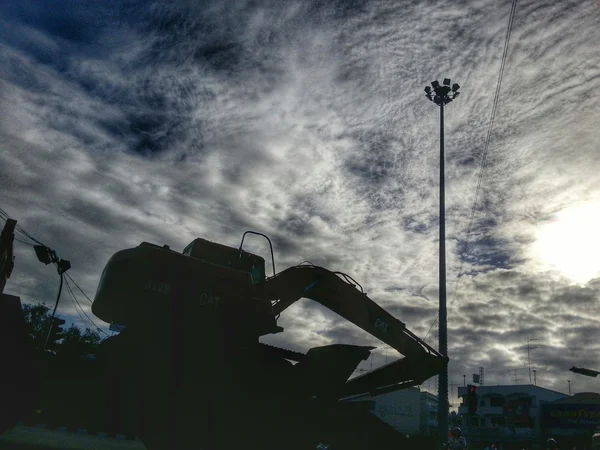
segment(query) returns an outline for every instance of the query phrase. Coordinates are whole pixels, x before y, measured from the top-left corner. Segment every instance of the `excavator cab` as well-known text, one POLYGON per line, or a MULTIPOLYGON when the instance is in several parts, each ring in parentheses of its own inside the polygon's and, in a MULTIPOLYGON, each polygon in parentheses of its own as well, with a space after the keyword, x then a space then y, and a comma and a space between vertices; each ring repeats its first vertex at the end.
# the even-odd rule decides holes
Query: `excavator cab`
POLYGON ((251 276, 253 284, 264 282, 265 278, 265 260, 261 257, 245 251, 241 249, 237 249, 209 241, 201 238, 197 238, 184 248, 183 255, 199 259, 221 266, 249 273, 251 276))

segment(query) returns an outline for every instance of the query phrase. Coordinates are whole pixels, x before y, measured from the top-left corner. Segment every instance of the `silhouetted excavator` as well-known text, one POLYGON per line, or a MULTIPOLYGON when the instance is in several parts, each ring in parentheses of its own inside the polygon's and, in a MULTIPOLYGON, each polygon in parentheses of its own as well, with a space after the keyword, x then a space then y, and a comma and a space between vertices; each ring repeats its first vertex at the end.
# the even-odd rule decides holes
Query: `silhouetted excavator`
POLYGON ((265 259, 242 250, 244 239, 238 249, 196 238, 182 253, 145 242, 134 248, 117 252, 109 261, 102 274, 92 308, 93 313, 104 321, 123 325, 126 329, 108 344, 107 358, 119 375, 118 388, 129 401, 120 406, 134 415, 135 432, 150 449, 181 448, 225 449, 244 448, 313 448, 322 443, 338 448, 378 448, 371 437, 360 445, 362 423, 378 419, 369 414, 359 414, 339 399, 366 393, 373 394, 418 385, 441 371, 448 360, 408 330, 406 325, 372 301, 350 276, 312 265, 299 265, 276 273, 272 249, 273 276, 265 277, 265 259), (338 344, 312 348, 305 354, 260 343, 260 336, 283 332, 277 321, 280 314, 300 298, 311 299, 330 309, 397 350, 404 358, 361 376, 350 379, 358 364, 369 357, 373 347, 338 344))
POLYGON ((50 418, 55 410, 82 423, 84 428, 140 437, 149 450, 184 449, 312 449, 397 449, 403 437, 355 402, 339 401, 364 394, 377 394, 418 385, 442 371, 448 360, 408 330, 405 324, 374 303, 350 276, 308 264, 291 267, 276 274, 271 245, 272 277, 265 276, 265 259, 243 250, 244 237, 250 232, 245 232, 239 249, 197 238, 180 253, 167 247, 147 243, 115 253, 104 268, 91 310, 102 320, 125 327, 121 333, 104 340, 96 360, 66 367, 57 357, 44 360, 39 369, 45 391, 43 408, 50 418), (280 314, 300 298, 310 299, 323 305, 397 350, 405 357, 358 377, 350 378, 360 362, 368 358, 373 347, 339 344, 311 348, 306 354, 260 343, 259 337, 284 331, 277 323, 280 314))

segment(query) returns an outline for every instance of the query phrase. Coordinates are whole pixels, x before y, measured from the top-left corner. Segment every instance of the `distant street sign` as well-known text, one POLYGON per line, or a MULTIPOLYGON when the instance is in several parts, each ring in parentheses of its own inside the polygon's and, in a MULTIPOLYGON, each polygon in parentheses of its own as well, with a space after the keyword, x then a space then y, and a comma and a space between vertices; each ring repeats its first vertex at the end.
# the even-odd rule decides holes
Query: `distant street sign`
POLYGON ((480 375, 478 374, 472 374, 473 379, 473 383, 480 383, 480 375))
POLYGON ((594 429, 600 427, 600 405, 594 404, 547 404, 542 406, 542 416, 544 426, 550 428, 583 428, 594 429))

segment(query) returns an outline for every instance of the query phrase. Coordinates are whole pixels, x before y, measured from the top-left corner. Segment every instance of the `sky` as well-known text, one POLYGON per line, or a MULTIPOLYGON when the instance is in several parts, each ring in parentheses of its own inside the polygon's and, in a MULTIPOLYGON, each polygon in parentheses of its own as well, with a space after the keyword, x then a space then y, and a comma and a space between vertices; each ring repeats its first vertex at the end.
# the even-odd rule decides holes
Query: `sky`
MULTIPOLYGON (((273 241, 277 272, 306 260, 353 276, 373 299, 437 348, 438 274, 439 108, 427 100, 422 89, 433 80, 447 77, 460 84, 461 96, 445 108, 447 266, 448 288, 449 384, 460 384, 485 367, 485 385, 529 383, 527 343, 530 339, 530 361, 540 386, 567 393, 569 379, 573 392, 598 391, 599 380, 570 373, 572 365, 600 370, 600 239, 597 232, 600 219, 600 113, 596 93, 600 88, 600 3, 596 1, 518 1, 493 126, 486 152, 486 140, 511 8, 510 1, 221 1, 8 1, 0 4, 0 205, 23 229, 71 262, 70 276, 92 298, 104 265, 113 253, 147 241, 181 250, 197 236, 237 248, 246 229, 266 233, 273 241)), ((343 343, 378 346, 360 368, 367 371, 401 356, 343 319, 308 300, 300 300, 279 318, 284 332, 263 341, 304 352, 314 346, 343 343)), ((15 242, 15 270, 4 291, 21 297, 22 302, 52 305, 59 285, 55 268, 38 263, 31 246, 15 242)), ((64 291, 58 313, 81 325, 90 326, 64 291)), ((245 248, 271 260, 266 243, 252 237, 245 248)), ((105 331, 108 325, 93 316, 86 298, 74 290, 86 313, 105 331)), ((435 392, 435 377, 422 387, 435 392)))

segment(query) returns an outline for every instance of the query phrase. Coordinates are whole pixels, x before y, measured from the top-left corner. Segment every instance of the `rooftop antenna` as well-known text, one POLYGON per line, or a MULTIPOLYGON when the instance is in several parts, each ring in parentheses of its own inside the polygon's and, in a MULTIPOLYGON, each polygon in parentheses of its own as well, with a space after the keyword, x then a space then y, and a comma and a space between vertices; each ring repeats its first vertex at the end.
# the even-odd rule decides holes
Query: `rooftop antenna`
POLYGON ((540 348, 537 346, 530 346, 530 342, 534 341, 538 341, 538 339, 528 337, 527 340, 527 351, 528 359, 529 379, 529 383, 532 384, 532 373, 530 355, 530 351, 531 349, 540 348))

